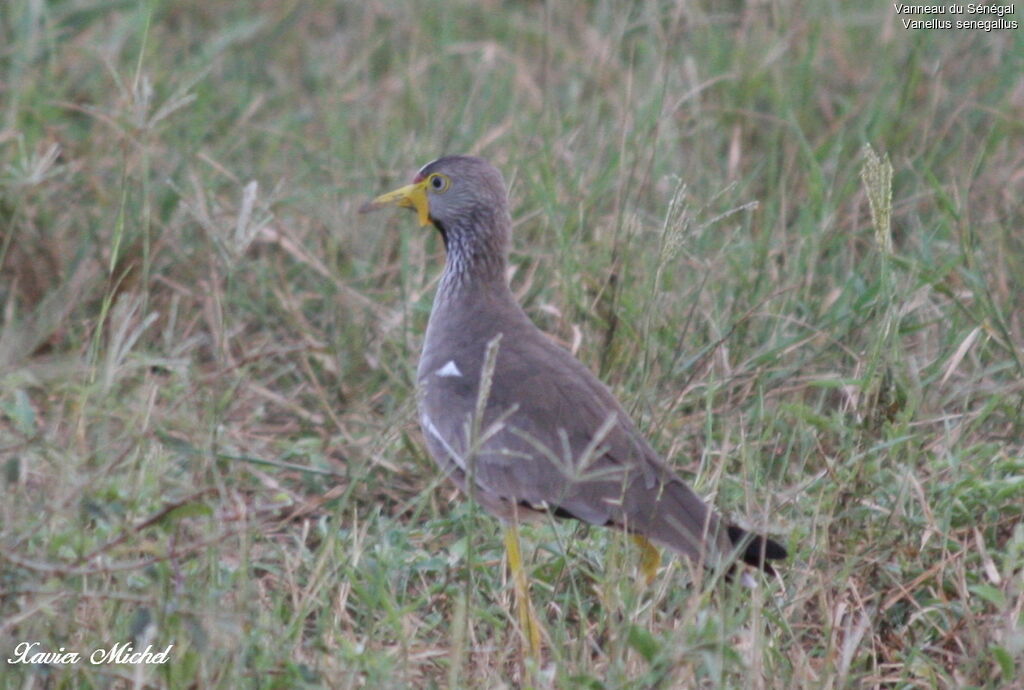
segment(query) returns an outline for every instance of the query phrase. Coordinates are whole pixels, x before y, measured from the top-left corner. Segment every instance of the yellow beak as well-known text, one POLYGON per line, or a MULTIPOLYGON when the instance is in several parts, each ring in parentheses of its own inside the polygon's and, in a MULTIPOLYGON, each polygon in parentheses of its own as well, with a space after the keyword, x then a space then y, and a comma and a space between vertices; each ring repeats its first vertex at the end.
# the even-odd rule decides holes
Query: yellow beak
POLYGON ((426 180, 411 184, 381 195, 366 203, 359 209, 361 213, 367 213, 387 206, 394 205, 399 207, 415 209, 421 226, 430 225, 429 208, 429 203, 427 195, 426 180))

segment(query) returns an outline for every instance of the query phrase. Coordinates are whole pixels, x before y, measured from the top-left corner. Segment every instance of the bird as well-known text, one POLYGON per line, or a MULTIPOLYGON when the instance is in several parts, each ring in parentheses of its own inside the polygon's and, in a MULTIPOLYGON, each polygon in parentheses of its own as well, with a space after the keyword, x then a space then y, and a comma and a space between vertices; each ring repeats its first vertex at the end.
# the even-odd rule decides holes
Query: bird
POLYGON ((392 206, 414 210, 421 226, 434 226, 445 246, 446 259, 428 322, 417 371, 417 408, 427 450, 444 474, 506 525, 505 540, 524 639, 534 657, 540 649, 540 625, 530 603, 516 525, 525 520, 546 515, 627 531, 644 549, 645 570, 657 567, 659 555, 652 542, 709 568, 723 567, 728 576, 740 561, 773 574, 771 562, 787 558, 787 550, 779 542, 729 523, 689 487, 654 450, 610 390, 586 366, 534 324, 515 297, 506 279, 512 227, 507 190, 502 174, 486 159, 467 155, 447 155, 427 163, 414 175, 411 183, 377 197, 360 207, 363 213, 392 206))

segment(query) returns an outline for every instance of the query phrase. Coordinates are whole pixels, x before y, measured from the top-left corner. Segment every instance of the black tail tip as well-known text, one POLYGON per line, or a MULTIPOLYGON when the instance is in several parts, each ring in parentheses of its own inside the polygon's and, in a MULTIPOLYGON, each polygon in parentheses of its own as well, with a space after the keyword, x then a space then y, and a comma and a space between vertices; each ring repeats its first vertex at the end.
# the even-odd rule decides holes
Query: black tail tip
POLYGON ((740 560, 769 574, 774 574, 774 569, 768 561, 785 559, 788 555, 787 550, 779 543, 765 536, 752 534, 737 526, 732 525, 728 527, 728 535, 733 544, 741 549, 740 560))

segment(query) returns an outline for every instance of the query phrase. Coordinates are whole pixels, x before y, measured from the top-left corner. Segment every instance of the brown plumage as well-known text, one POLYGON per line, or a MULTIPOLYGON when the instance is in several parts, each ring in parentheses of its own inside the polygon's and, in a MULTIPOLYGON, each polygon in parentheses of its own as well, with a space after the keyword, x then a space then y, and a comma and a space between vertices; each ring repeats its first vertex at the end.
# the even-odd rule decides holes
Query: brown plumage
POLYGON ((362 210, 395 204, 416 209, 422 224, 432 223, 441 233, 447 250, 446 267, 434 301, 418 370, 420 420, 430 453, 446 474, 496 516, 513 521, 544 511, 593 524, 624 529, 712 567, 738 559, 772 572, 767 561, 786 558, 786 551, 779 543, 727 524, 664 463, 637 429, 607 387, 568 352, 553 342, 532 323, 511 293, 505 279, 511 225, 504 182, 499 172, 482 158, 449 156, 433 161, 420 170, 411 185, 377 198, 362 210), (487 346, 496 341, 496 357, 482 420, 474 422, 487 346))

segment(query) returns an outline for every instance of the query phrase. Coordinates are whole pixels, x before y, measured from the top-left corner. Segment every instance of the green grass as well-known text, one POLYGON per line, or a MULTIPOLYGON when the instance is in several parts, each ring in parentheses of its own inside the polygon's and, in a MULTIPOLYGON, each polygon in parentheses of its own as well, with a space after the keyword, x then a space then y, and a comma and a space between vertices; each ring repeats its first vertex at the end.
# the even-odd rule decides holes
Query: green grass
POLYGON ((12 0, 0 14, 0 655, 6 662, 20 641, 85 652, 119 643, 175 647, 164 666, 5 664, 0 687, 462 687, 667 688, 1012 687, 1024 672, 1024 212, 1024 32, 904 31, 891 6, 850 3, 667 3, 395 2, 236 3, 12 0), (639 587, 637 553, 621 535, 560 524, 523 530, 537 606, 550 637, 541 667, 523 666, 498 525, 441 479, 423 448, 413 411, 415 363, 443 253, 439 240, 405 214, 357 215, 360 203, 403 182, 426 160, 454 151, 488 156, 508 177, 515 221, 512 284, 531 316, 606 380, 671 463, 728 514, 784 537, 792 556, 780 578, 752 591, 694 576, 688 565, 668 558, 652 588, 639 587), (891 230, 871 214, 888 189, 863 181, 867 146, 891 163, 891 230))

